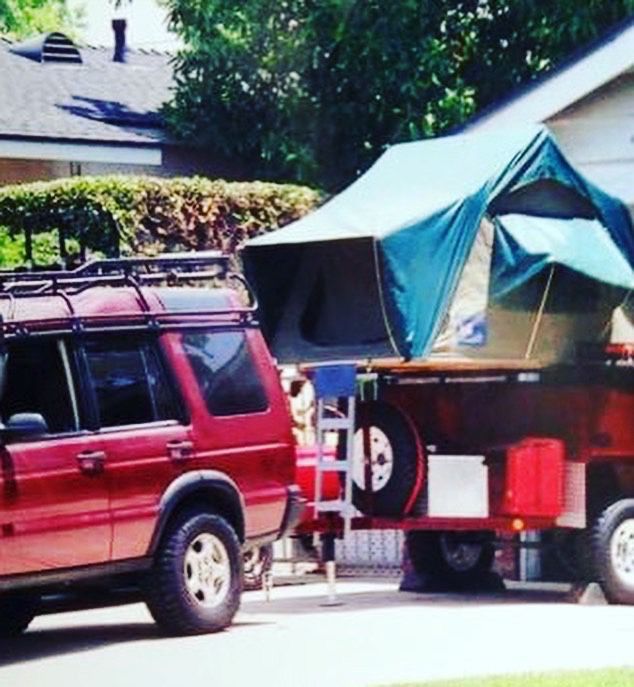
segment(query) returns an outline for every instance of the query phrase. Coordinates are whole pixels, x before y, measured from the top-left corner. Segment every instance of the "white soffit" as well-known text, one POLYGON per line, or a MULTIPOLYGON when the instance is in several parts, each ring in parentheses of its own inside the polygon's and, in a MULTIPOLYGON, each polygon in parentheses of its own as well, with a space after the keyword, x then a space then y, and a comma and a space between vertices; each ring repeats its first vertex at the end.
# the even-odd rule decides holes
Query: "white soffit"
POLYGON ((631 22, 624 30, 580 59, 556 71, 514 98, 484 114, 464 128, 469 131, 483 130, 523 124, 544 122, 571 105, 634 67, 634 22, 631 22))
POLYGON ((0 139, 0 158, 68 161, 75 162, 87 162, 160 166, 162 162, 162 152, 160 147, 148 146, 116 145, 28 140, 0 139))

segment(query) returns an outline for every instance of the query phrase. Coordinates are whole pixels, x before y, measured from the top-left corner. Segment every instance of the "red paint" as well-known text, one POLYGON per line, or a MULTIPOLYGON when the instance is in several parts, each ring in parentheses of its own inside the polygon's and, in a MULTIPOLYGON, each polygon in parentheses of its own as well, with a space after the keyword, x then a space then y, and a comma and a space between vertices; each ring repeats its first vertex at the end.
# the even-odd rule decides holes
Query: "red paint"
MULTIPOLYGON (((0 576, 75 567, 145 557, 157 523, 161 499, 175 480, 191 470, 215 471, 237 486, 243 503, 247 537, 275 538, 279 533, 289 498, 288 488, 295 482, 295 454, 290 418, 277 370, 258 329, 241 327, 238 318, 226 310, 215 319, 245 331, 256 369, 270 402, 264 412, 213 418, 206 407, 177 332, 160 334, 159 344, 172 380, 185 407, 186 421, 171 420, 121 427, 82 430, 70 435, 50 435, 37 440, 29 439, 0 447, 0 576), (83 470, 77 455, 85 453, 103 458, 103 469, 90 474, 83 470)), ((129 288, 96 288, 71 296, 76 315, 103 322, 113 319, 138 322, 142 309, 135 291, 129 288)), ((30 331, 53 330, 68 319, 68 309, 63 299, 55 294, 28 299, 0 300, 0 313, 16 322, 29 322, 30 331)), ((164 305, 150 288, 143 291, 154 311, 160 313, 164 305)), ((77 370, 73 370, 80 409, 87 403, 77 370)), ((215 315, 204 315, 196 324, 213 323, 215 315)))
POLYGON ((147 552, 157 518, 160 497, 171 481, 187 468, 186 464, 181 465, 169 457, 167 446, 171 441, 184 441, 189 437, 190 429, 175 423, 170 424, 126 427, 113 430, 103 430, 100 434, 107 457, 106 475, 108 484, 113 525, 112 558, 117 560, 142 556, 147 552))
POLYGON ((558 517, 561 513, 563 505, 563 482, 565 449, 562 441, 547 439, 534 439, 528 438, 508 449, 506 459, 506 478, 502 513, 509 515, 540 517, 558 517))
POLYGON ((11 444, 2 448, 2 468, 0 483, 2 497, 0 515, 3 525, 11 525, 6 535, 0 535, 0 575, 39 571, 62 567, 71 567, 107 561, 110 555, 111 519, 108 504, 108 487, 106 474, 86 475, 79 471, 77 463, 77 454, 94 447, 94 437, 80 436, 47 441, 11 444))
MULTIPOLYGON (((422 447, 433 445, 438 453, 485 455, 488 468, 490 518, 479 520, 425 518, 424 513, 396 518, 355 517, 352 528, 445 529, 490 529, 513 532, 513 518, 524 520, 525 529, 546 529, 554 527, 564 505, 563 491, 565 460, 586 464, 587 492, 606 487, 594 482, 593 466, 600 465, 609 469, 623 494, 634 494, 634 389, 632 385, 633 367, 631 360, 623 362, 623 350, 620 362, 611 364, 608 358, 592 361, 580 361, 573 366, 539 369, 537 381, 523 381, 518 376, 518 364, 493 369, 500 382, 471 382, 463 368, 452 372, 450 363, 439 362, 437 369, 432 362, 415 370, 406 364, 378 372, 379 399, 397 408, 414 428, 422 447)), ((342 521, 323 518, 310 522, 304 521, 302 531, 340 529, 342 521)), ((305 490, 311 490, 310 481, 303 475, 302 484, 305 490)), ((422 495, 427 487, 422 474, 419 478, 422 495)))
MULTIPOLYGON (((317 462, 317 446, 304 446, 296 448, 297 482, 308 502, 301 521, 305 523, 311 521, 315 516, 314 504, 315 492, 315 469, 317 462)), ((340 497, 342 488, 342 474, 330 471, 322 472, 322 500, 326 501, 335 500, 340 497)), ((332 447, 324 447, 324 461, 336 461, 336 449, 332 447)))
POLYGON ((247 332, 248 341, 269 400, 269 406, 265 411, 251 414, 216 417, 210 414, 200 393, 195 376, 180 344, 181 334, 171 334, 165 337, 165 349, 180 383, 181 390, 191 416, 191 435, 196 453, 187 469, 213 468, 227 474, 235 481, 244 497, 246 505, 246 533, 249 538, 272 532, 279 528, 286 507, 287 487, 295 481, 294 441, 285 398, 276 368, 260 333, 254 329, 247 332))

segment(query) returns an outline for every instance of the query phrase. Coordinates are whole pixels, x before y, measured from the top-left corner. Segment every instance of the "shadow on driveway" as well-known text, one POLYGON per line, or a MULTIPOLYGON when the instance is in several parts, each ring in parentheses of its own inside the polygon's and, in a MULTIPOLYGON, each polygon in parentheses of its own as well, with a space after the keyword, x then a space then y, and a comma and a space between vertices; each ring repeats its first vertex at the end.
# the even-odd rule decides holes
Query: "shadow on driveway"
POLYGON ((90 650, 117 643, 153 640, 163 638, 158 629, 152 622, 146 623, 123 623, 119 625, 87 625, 55 629, 51 628, 28 631, 23 635, 15 638, 0 640, 0 667, 25 661, 63 654, 90 650))
POLYGON ((534 589, 510 589, 494 592, 434 593, 408 592, 399 592, 396 587, 392 590, 347 592, 345 583, 340 585, 340 592, 337 597, 338 605, 326 605, 326 586, 323 584, 323 596, 316 592, 317 585, 312 587, 310 595, 276 598, 274 589, 270 602, 258 598, 250 599, 246 595, 242 608, 243 614, 343 613, 351 611, 371 610, 382 608, 412 607, 414 605, 427 605, 437 607, 457 607, 466 608, 493 605, 558 603, 563 604, 571 603, 567 591, 534 589))
MULTIPOLYGON (((164 642, 182 639, 164 634, 151 620, 147 622, 124 622, 120 624, 91 624, 66 627, 28 630, 25 634, 15 638, 0 640, 0 667, 45 658, 94 650, 122 643, 130 643, 162 640, 164 642)), ((238 619, 226 632, 256 626, 272 624, 248 619, 238 619)), ((195 636, 187 639, 196 640, 195 636)), ((61 618, 67 614, 60 614, 61 618)))
MULTIPOLYGON (((570 602, 565 592, 530 589, 513 589, 490 593, 433 593, 399 592, 396 588, 368 589, 366 585, 343 581, 339 586, 338 605, 326 605, 326 585, 314 582, 294 590, 282 587, 274 589, 271 601, 265 601, 261 592, 245 593, 240 613, 233 624, 226 632, 239 634, 261 626, 275 626, 278 621, 274 616, 337 614, 391 608, 417 607, 454 608, 480 608, 486 606, 516 604, 565 604, 570 602)), ((37 627, 14 639, 0 641, 0 667, 56 656, 97 650, 118 644, 163 641, 199 641, 201 637, 173 638, 166 635, 150 620, 129 621, 124 618, 121 623, 113 622, 113 616, 109 617, 107 622, 96 623, 92 617, 90 623, 68 625, 70 614, 60 614, 60 626, 55 628, 49 620, 44 627, 37 627)))

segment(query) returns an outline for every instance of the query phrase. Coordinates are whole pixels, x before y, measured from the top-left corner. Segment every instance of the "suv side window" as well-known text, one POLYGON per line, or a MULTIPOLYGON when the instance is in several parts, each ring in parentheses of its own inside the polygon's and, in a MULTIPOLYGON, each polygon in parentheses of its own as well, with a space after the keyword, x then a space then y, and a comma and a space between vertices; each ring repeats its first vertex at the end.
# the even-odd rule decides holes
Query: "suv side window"
POLYGON ((0 404, 0 414, 3 422, 7 421, 13 414, 27 412, 41 414, 46 422, 50 433, 62 433, 75 431, 79 428, 73 392, 71 388, 70 369, 65 347, 62 341, 51 338, 36 338, 31 340, 10 341, 7 345, 7 356, 0 374, 1 399, 0 404))
POLYGON ((178 419, 179 415, 177 403, 156 350, 150 343, 139 338, 108 337, 87 339, 84 348, 90 386, 95 399, 100 427, 112 427, 154 422, 161 420, 178 419))
POLYGON ((258 369, 253 360, 244 332, 226 331, 222 332, 193 332, 185 333, 182 338, 183 346, 209 411, 213 416, 224 416, 261 412, 267 410, 269 405, 264 387, 260 379, 258 369))

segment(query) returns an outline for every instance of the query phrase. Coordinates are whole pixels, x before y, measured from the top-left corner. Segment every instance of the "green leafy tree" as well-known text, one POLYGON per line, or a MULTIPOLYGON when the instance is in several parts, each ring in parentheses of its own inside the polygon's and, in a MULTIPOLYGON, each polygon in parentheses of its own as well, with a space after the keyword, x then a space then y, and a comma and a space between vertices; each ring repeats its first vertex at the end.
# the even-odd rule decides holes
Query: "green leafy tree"
POLYGON ((41 33, 57 30, 73 33, 81 24, 82 14, 81 10, 72 11, 65 0, 0 0, 0 35, 6 35, 15 39, 19 39, 41 33))
POLYGON ((552 67, 575 50, 634 12, 634 0, 383 0, 215 0, 163 0, 170 13, 171 27, 179 34, 185 46, 175 60, 176 91, 166 110, 166 119, 176 135, 207 147, 211 152, 237 158, 255 175, 310 182, 335 190, 366 168, 389 143, 442 133, 459 124, 481 108, 552 67))

